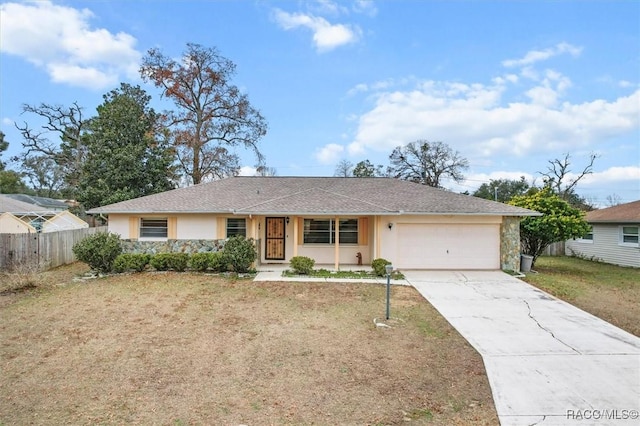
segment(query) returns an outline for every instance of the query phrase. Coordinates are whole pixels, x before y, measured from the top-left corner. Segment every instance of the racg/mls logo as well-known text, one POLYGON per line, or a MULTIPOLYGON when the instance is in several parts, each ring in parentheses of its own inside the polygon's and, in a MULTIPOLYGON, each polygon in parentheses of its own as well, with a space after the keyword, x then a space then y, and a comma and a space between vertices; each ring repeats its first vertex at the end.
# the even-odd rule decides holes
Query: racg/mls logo
POLYGON ((584 410, 566 410, 566 418, 569 420, 574 420, 579 421, 584 420, 588 421, 595 420, 635 420, 639 418, 639 411, 632 409, 588 409, 584 410))

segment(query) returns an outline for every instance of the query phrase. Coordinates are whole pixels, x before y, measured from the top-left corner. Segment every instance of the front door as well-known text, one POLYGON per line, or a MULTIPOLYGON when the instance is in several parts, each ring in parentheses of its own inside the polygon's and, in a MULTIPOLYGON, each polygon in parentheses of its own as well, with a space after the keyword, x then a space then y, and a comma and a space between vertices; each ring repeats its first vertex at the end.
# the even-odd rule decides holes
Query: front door
POLYGON ((266 217, 266 235, 265 260, 285 260, 285 217, 266 217))

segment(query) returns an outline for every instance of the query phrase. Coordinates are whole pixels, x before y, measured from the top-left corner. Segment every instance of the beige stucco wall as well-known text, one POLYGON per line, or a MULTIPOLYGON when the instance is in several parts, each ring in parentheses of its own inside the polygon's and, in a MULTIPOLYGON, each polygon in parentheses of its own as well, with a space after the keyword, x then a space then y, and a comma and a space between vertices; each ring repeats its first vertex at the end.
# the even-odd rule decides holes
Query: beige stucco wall
MULTIPOLYGON (((335 257, 335 248, 333 245, 329 246, 317 245, 301 245, 298 250, 298 255, 310 257, 316 261, 316 264, 321 264, 334 265, 335 257)), ((357 264, 357 253, 361 252, 363 256, 363 265, 370 265, 371 261, 368 254, 368 246, 348 245, 339 245, 339 263, 353 265, 357 264)))
POLYGON ((110 214, 108 218, 108 232, 113 233, 119 234, 121 238, 125 239, 129 238, 129 215, 110 214))
POLYGON ((177 239, 217 239, 217 216, 212 214, 199 214, 197 215, 175 215, 177 218, 177 239))
MULTIPOLYGON (((135 215, 136 218, 144 217, 145 218, 160 217, 165 218, 170 217, 174 217, 178 220, 176 224, 177 230, 177 239, 217 239, 217 215, 213 214, 144 214, 142 215, 135 215)), ((130 215, 116 214, 110 214, 108 226, 109 232, 117 233, 124 239, 131 238, 129 224, 130 215)))

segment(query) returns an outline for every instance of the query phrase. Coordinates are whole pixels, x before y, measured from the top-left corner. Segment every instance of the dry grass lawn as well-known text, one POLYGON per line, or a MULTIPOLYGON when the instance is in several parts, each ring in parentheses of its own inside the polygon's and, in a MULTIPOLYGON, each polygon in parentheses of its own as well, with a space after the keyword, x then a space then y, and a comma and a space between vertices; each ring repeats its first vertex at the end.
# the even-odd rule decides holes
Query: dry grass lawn
POLYGON ((541 257, 537 260, 535 269, 539 274, 528 274, 524 280, 555 296, 564 300, 635 335, 640 337, 640 269, 624 267, 574 258, 575 257, 541 257))
POLYGON ((0 292, 0 424, 219 424, 232 425, 303 424, 380 425, 413 424, 498 424, 481 357, 412 287, 393 287, 392 299, 393 328, 375 328, 372 318, 384 315, 384 286, 369 284, 261 283, 185 273, 123 275, 77 283, 68 276, 83 269, 78 265, 49 272, 28 292, 0 292))

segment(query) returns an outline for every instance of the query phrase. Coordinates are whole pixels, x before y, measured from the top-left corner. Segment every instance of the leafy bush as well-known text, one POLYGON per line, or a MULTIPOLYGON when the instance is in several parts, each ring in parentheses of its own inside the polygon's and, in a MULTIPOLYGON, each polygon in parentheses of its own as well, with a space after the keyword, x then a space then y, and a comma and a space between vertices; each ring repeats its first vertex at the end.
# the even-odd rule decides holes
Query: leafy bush
POLYGON ((386 276, 386 271, 385 266, 391 264, 391 262, 385 259, 381 258, 378 258, 373 260, 371 265, 374 272, 377 276, 386 276))
POLYGON ((116 272, 126 272, 130 271, 139 272, 143 271, 149 263, 151 255, 145 254, 141 254, 125 253, 118 256, 115 260, 113 266, 113 270, 116 272))
POLYGON ((75 244, 72 250, 75 256, 78 260, 87 264, 94 270, 105 273, 111 272, 115 259, 122 253, 122 248, 119 234, 100 232, 87 237, 75 244))
POLYGON ((298 274, 305 275, 311 273, 315 264, 315 260, 308 257, 302 256, 295 256, 290 259, 290 265, 294 272, 298 274))
POLYGON ((150 263, 152 267, 159 271, 174 270, 180 272, 184 271, 187 267, 189 262, 189 254, 185 253, 160 253, 151 257, 150 263))
POLYGON ((191 256, 190 263, 190 267, 195 270, 201 272, 208 270, 210 266, 209 255, 211 253, 196 253, 191 256))
POLYGON ((224 257, 222 252, 208 252, 209 262, 209 268, 214 272, 222 272, 226 271, 227 266, 225 263, 224 257))
POLYGON ((228 239, 225 243, 222 253, 222 260, 224 265, 230 265, 233 271, 240 273, 248 272, 249 269, 257 257, 257 253, 255 247, 253 239, 246 239, 242 236, 235 236, 228 239))
POLYGON ((214 272, 221 272, 226 270, 222 257, 223 257, 221 252, 206 252, 202 253, 197 253, 192 255, 190 261, 190 267, 195 270, 200 272, 204 272, 208 270, 212 270, 214 272))

